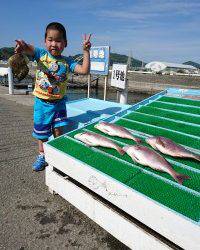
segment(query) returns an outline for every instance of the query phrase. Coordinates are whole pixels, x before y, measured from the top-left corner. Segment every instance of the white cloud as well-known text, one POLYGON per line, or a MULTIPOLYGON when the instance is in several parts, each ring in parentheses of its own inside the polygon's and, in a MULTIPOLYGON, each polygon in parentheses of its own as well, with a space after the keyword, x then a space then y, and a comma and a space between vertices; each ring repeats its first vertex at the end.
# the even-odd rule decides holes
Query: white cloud
POLYGON ((135 4, 134 3, 128 6, 129 5, 124 4, 124 6, 119 9, 119 8, 112 7, 114 8, 112 9, 107 10, 105 9, 101 10, 97 10, 95 11, 95 15, 103 16, 104 17, 109 19, 112 18, 116 19, 116 18, 128 20, 134 20, 138 21, 143 20, 148 20, 150 19, 159 17, 164 18, 165 16, 184 15, 191 15, 192 12, 196 13, 199 12, 200 5, 199 1, 177 1, 167 0, 169 1, 161 0, 148 0, 144 1, 140 1, 139 3, 135 4))

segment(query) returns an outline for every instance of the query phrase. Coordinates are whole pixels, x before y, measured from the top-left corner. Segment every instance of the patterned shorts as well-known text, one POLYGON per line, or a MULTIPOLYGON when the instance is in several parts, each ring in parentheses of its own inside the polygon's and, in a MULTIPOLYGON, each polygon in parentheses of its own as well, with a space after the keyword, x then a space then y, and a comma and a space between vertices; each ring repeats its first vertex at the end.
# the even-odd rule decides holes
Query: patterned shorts
POLYGON ((34 110, 34 127, 33 132, 32 134, 34 138, 44 140, 48 139, 53 133, 53 128, 64 126, 66 126, 68 123, 66 107, 66 99, 64 98, 60 100, 53 102, 49 102, 45 100, 40 99, 37 97, 35 97, 34 110))

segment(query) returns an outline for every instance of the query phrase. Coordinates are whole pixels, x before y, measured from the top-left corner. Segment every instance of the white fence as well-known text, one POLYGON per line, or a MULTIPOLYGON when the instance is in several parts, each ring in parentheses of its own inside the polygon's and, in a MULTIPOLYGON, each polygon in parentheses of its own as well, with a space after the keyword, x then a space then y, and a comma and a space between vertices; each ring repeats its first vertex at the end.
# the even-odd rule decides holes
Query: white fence
POLYGON ((9 94, 12 94, 10 95, 14 94, 13 79, 12 69, 9 67, 8 68, 4 67, 0 67, 0 76, 3 76, 8 75, 9 90, 9 94))

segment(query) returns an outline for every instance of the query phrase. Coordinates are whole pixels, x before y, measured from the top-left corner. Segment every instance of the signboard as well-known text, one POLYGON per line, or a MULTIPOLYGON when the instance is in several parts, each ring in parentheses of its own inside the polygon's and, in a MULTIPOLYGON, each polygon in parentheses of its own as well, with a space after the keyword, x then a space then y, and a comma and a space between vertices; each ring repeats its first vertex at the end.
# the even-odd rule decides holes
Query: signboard
POLYGON ((90 50, 90 74, 107 75, 109 74, 109 65, 110 47, 108 46, 99 46, 97 47, 91 47, 90 50))
POLYGON ((123 89, 127 88, 126 87, 126 86, 127 78, 126 80, 127 74, 127 65, 123 64, 113 64, 111 79, 111 86, 123 89))

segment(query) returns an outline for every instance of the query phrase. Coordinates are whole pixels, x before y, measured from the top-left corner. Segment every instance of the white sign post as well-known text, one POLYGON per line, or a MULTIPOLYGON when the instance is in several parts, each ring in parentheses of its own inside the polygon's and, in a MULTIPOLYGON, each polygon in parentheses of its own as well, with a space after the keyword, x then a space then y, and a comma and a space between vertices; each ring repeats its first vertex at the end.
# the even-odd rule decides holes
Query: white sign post
POLYGON ((120 103, 125 104, 127 103, 128 88, 127 79, 127 65, 123 64, 113 64, 111 79, 111 86, 113 87, 117 87, 115 88, 120 89, 120 94, 119 99, 120 103))
MULTIPOLYGON (((110 47, 108 46, 99 46, 97 47, 91 47, 90 52, 90 74, 99 75, 103 75, 105 76, 104 91, 104 101, 106 98, 106 87, 108 82, 109 66, 110 47)), ((91 78, 88 78, 88 97, 89 99, 90 89, 90 84, 91 78)))

